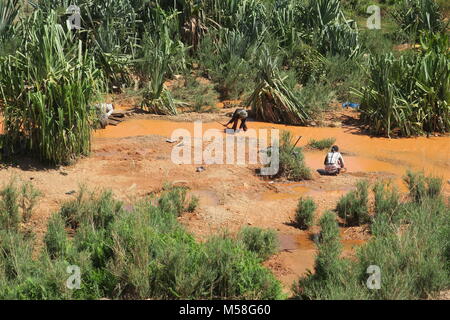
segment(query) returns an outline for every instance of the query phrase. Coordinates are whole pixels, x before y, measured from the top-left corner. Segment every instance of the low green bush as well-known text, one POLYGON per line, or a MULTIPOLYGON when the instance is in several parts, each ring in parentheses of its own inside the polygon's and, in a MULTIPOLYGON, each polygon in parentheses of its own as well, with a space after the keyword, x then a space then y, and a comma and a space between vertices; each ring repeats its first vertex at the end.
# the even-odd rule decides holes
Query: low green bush
POLYGON ((373 235, 377 236, 391 232, 396 232, 402 215, 403 208, 400 202, 400 196, 397 189, 389 182, 383 181, 378 181, 373 188, 375 199, 375 214, 370 227, 373 235))
POLYGON ((422 172, 417 172, 407 171, 406 175, 404 176, 404 180, 408 186, 410 196, 414 201, 419 202, 428 197, 437 198, 441 195, 442 189, 442 179, 435 177, 425 177, 422 172))
POLYGON ((28 222, 32 214, 32 212, 41 193, 29 183, 23 183, 19 185, 17 180, 13 178, 6 184, 3 187, 0 191, 0 228, 5 230, 18 231, 20 222, 28 222))
POLYGON ((109 191, 102 192, 99 194, 95 192, 89 192, 83 187, 81 187, 77 197, 75 200, 69 201, 63 204, 60 210, 62 217, 66 220, 66 225, 75 229, 83 223, 90 223, 95 229, 105 228, 113 221, 114 217, 122 208, 122 203, 113 199, 113 194, 109 191))
POLYGON ((47 231, 44 238, 44 242, 48 253, 51 258, 63 257, 67 256, 70 244, 67 235, 65 228, 65 221, 60 214, 56 213, 51 217, 47 227, 47 231))
POLYGON ((316 149, 321 150, 328 149, 332 147, 336 141, 336 139, 334 138, 328 138, 319 140, 311 139, 308 143, 307 147, 308 147, 312 149, 316 149))
POLYGON ((0 225, 1 229, 8 230, 17 231, 19 227, 20 220, 19 203, 18 205, 19 197, 19 192, 16 186, 15 181, 10 181, 0 192, 0 225))
MULTIPOLYGON (((287 131, 282 131, 279 147, 279 169, 277 173, 272 177, 282 177, 292 181, 308 180, 312 178, 312 174, 310 169, 306 165, 304 160, 304 156, 301 148, 294 147, 293 137, 291 132, 287 131)), ((272 162, 268 165, 271 166, 272 162)))
POLYGON ((344 196, 340 198, 340 199, 336 207, 336 210, 339 216, 344 219, 346 224, 351 225, 360 225, 366 223, 370 221, 370 216, 368 210, 368 188, 369 184, 367 180, 362 180, 357 183, 356 190, 350 192, 344 196))
POLYGON ((246 249, 255 253, 261 260, 265 260, 277 252, 279 245, 278 241, 278 237, 276 231, 271 229, 265 230, 260 228, 254 227, 244 227, 239 233, 238 238, 243 244, 246 249))
POLYGON ((378 232, 365 244, 357 249, 354 256, 350 259, 340 257, 337 225, 332 216, 328 215, 321 220, 322 236, 319 242, 319 253, 316 257, 315 274, 310 273, 303 277, 294 288, 297 297, 301 299, 370 299, 374 300, 417 299, 434 298, 438 292, 449 288, 450 284, 450 220, 450 211, 447 203, 440 197, 432 197, 425 193, 424 197, 420 202, 414 201, 403 203, 399 202, 397 210, 396 196, 389 196, 390 190, 386 184, 380 183, 377 187, 376 195, 378 199, 377 212, 374 223, 381 217, 386 217, 392 209, 401 213, 397 216, 397 222, 388 219, 384 220, 384 226, 392 229, 393 232, 378 232), (370 276, 367 272, 369 266, 378 266, 381 273, 379 290, 370 289, 367 284, 370 276))
POLYGON ((300 199, 297 206, 295 220, 297 224, 300 228, 307 229, 313 225, 314 221, 314 214, 316 210, 317 206, 312 198, 300 198, 300 199))
POLYGON ((158 201, 145 201, 134 204, 133 209, 128 211, 122 209, 122 203, 114 199, 110 191, 99 193, 80 191, 78 198, 63 205, 60 210, 51 217, 44 239, 45 247, 37 258, 33 258, 34 239, 17 229, 0 230, 0 299, 98 299, 102 298, 119 299, 275 299, 284 298, 280 285, 271 272, 260 264, 262 259, 275 250, 276 235, 269 231, 243 231, 243 239, 235 240, 227 236, 214 237, 204 242, 197 242, 177 220, 177 210, 186 210, 185 189, 166 187, 158 201), (76 265, 81 269, 80 288, 72 291, 67 285, 70 276, 67 267, 76 265))
POLYGON ((187 194, 188 188, 183 186, 173 186, 169 184, 165 184, 163 192, 158 200, 158 203, 162 210, 168 213, 172 213, 176 216, 180 216, 186 212, 193 212, 198 205, 199 199, 194 196, 188 198, 187 194))

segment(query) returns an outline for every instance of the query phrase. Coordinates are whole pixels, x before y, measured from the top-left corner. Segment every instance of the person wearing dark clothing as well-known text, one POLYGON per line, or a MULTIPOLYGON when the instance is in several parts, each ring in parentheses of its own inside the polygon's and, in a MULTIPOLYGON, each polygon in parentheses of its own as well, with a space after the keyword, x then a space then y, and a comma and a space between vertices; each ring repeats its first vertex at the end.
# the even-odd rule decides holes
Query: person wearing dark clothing
POLYGON ((231 119, 226 125, 227 128, 229 124, 233 123, 233 125, 232 129, 235 131, 236 131, 239 119, 241 122, 239 129, 244 129, 242 130, 247 131, 248 128, 247 127, 246 122, 248 115, 247 111, 244 109, 236 109, 231 119))

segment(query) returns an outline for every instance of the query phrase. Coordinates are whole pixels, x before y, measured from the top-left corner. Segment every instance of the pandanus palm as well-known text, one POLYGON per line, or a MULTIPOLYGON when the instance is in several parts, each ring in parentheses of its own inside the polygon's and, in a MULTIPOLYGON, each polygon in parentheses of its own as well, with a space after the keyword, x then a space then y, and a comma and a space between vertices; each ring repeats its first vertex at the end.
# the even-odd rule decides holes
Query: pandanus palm
POLYGON ((246 103, 251 106, 254 113, 257 119, 277 123, 281 123, 297 125, 304 124, 309 119, 309 115, 296 93, 285 83, 285 79, 280 74, 277 64, 277 58, 273 59, 268 51, 265 48, 259 62, 259 70, 256 87, 246 103))

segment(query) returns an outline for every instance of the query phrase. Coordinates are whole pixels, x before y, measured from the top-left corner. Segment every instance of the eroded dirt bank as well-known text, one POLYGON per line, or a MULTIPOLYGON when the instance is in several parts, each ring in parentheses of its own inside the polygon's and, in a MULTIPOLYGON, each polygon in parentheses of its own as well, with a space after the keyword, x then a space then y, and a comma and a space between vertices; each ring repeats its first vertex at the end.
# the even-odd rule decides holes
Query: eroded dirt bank
MULTIPOLYGON (((196 212, 182 217, 181 222, 200 239, 226 229, 233 233, 246 225, 277 229, 281 240, 281 251, 265 263, 283 283, 287 292, 293 282, 308 269, 313 269, 315 249, 313 239, 314 229, 310 232, 300 230, 292 224, 298 199, 304 195, 312 196, 318 205, 318 217, 327 209, 333 209, 340 196, 351 190, 359 179, 393 178, 400 187, 401 178, 407 169, 420 170, 443 177, 445 193, 449 194, 450 169, 448 162, 450 154, 450 137, 398 139, 372 138, 351 127, 332 128, 304 127, 292 127, 267 123, 249 122, 250 129, 274 128, 292 131, 295 137, 303 136, 298 145, 305 146, 310 138, 318 139, 334 137, 344 154, 349 172, 336 177, 322 176, 314 170, 321 168, 325 152, 305 150, 305 161, 314 171, 313 180, 294 183, 265 180, 256 176, 254 171, 260 165, 202 165, 207 169, 202 172, 195 172, 198 165, 176 165, 171 160, 171 154, 175 144, 165 142, 175 129, 186 129, 193 134, 194 124, 189 122, 137 118, 131 118, 117 126, 110 126, 94 134, 92 155, 79 161, 75 165, 61 168, 48 168, 21 159, 18 166, 3 168, 0 172, 0 181, 5 182, 13 175, 25 180, 31 180, 44 194, 28 226, 36 233, 39 241, 44 234, 48 217, 65 201, 75 196, 66 194, 84 184, 91 188, 109 188, 126 203, 160 190, 164 182, 187 185, 200 199, 200 205, 196 212)), ((342 228, 341 234, 346 254, 351 254, 352 247, 361 245, 370 236, 364 227, 356 228, 342 228)), ((217 122, 203 123, 203 130, 212 129, 223 135, 222 128, 217 122)), ((217 119, 223 123, 229 119, 220 114, 217 119)), ((248 133, 238 133, 244 136, 248 133)))

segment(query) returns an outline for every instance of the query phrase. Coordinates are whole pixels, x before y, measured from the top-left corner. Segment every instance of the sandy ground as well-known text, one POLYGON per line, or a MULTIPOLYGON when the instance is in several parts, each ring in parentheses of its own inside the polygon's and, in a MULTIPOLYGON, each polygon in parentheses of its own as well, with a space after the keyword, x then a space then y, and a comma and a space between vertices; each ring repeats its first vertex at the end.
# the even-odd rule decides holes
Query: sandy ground
MULTIPOLYGON (((276 229, 280 235, 281 251, 264 263, 282 282, 286 292, 290 291, 292 284, 309 269, 313 269, 316 250, 313 242, 315 227, 310 231, 300 230, 292 223, 298 200, 301 196, 310 196, 318 203, 317 218, 325 211, 333 208, 340 197, 353 188, 358 179, 393 178, 398 184, 406 168, 421 169, 443 176, 445 180, 445 191, 448 195, 448 173, 449 137, 420 138, 391 141, 380 138, 370 138, 344 122, 354 115, 351 111, 340 113, 330 121, 338 123, 337 128, 313 128, 291 127, 252 122, 248 125, 253 128, 267 128, 281 127, 289 129, 296 135, 303 135, 300 145, 304 146, 311 137, 321 138, 335 136, 346 155, 349 169, 347 173, 334 177, 321 175, 314 170, 313 180, 296 183, 263 179, 256 175, 255 171, 261 165, 216 165, 176 164, 171 161, 171 154, 175 144, 166 142, 175 128, 192 129, 192 120, 205 120, 204 129, 212 128, 220 131, 220 125, 215 121, 224 122, 229 119, 225 116, 233 109, 221 109, 217 114, 185 114, 175 117, 160 117, 138 114, 132 116, 117 126, 110 126, 94 134, 92 154, 71 166, 55 168, 44 167, 36 162, 25 159, 16 159, 16 166, 6 166, 0 169, 0 182, 4 183, 13 177, 32 182, 44 195, 41 199, 27 227, 34 231, 39 245, 46 230, 47 219, 57 210, 62 203, 77 196, 65 194, 71 191, 77 191, 82 183, 91 189, 111 189, 119 199, 129 203, 160 190, 165 182, 189 186, 192 194, 200 197, 200 204, 195 213, 185 215, 179 219, 200 241, 209 235, 227 230, 233 234, 246 225, 276 229), (195 172, 200 165, 207 169, 202 172, 195 172), (413 148, 427 148, 419 153, 413 148), (423 153, 429 158, 423 160, 423 153)), ((351 255, 353 247, 361 245, 370 237, 365 227, 352 228, 342 228, 341 233, 346 255, 351 255)), ((307 164, 314 169, 321 168, 324 152, 306 150, 305 157, 307 164)))

